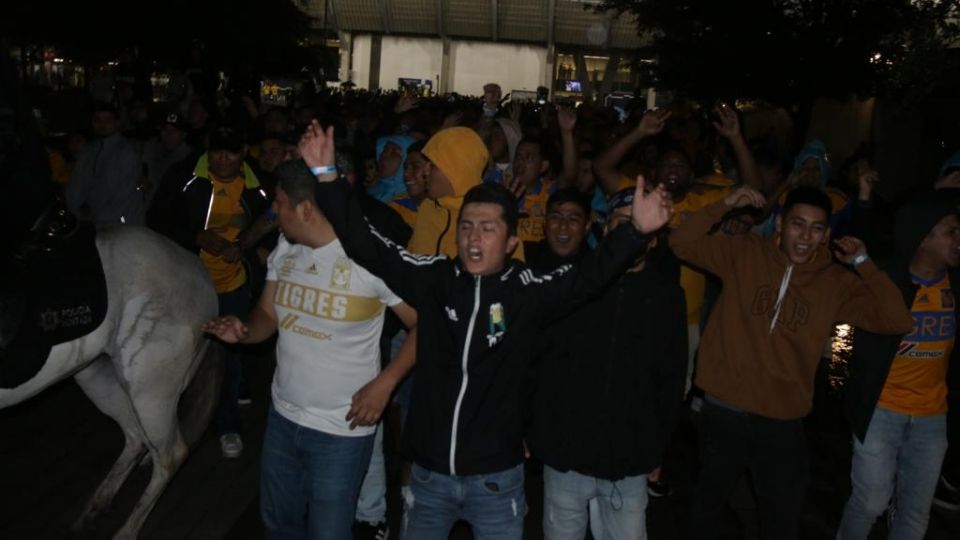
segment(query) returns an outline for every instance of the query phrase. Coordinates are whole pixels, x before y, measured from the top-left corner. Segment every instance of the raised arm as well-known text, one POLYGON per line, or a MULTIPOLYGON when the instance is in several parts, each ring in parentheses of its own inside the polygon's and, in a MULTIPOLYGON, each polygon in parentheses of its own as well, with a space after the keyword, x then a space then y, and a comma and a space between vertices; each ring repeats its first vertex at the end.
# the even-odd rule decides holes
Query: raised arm
POLYGON ((671 231, 669 240, 671 249, 677 257, 686 262, 711 272, 722 278, 726 269, 731 266, 733 254, 731 248, 734 243, 744 240, 739 236, 733 236, 722 234, 710 235, 711 231, 729 210, 748 206, 763 207, 765 201, 763 195, 751 188, 743 186, 737 189, 724 199, 690 215, 685 222, 671 231))
POLYGON ((905 335, 913 330, 913 319, 900 290, 868 257, 866 247, 863 241, 854 237, 845 237, 837 240, 835 254, 840 261, 846 264, 852 264, 858 277, 851 276, 849 286, 844 287, 838 312, 838 322, 846 322, 870 332, 889 335, 905 335))
POLYGON ((339 180, 335 170, 334 141, 333 126, 324 131, 314 119, 299 142, 299 148, 305 162, 317 178, 316 201, 327 220, 331 223, 347 255, 369 271, 383 280, 389 288, 414 308, 418 306, 422 286, 429 286, 430 277, 426 274, 438 263, 447 258, 414 255, 380 234, 369 225, 363 214, 357 195, 346 180, 339 180))
POLYGON ((543 276, 534 276, 531 270, 525 270, 521 277, 523 285, 533 287, 538 306, 548 321, 561 317, 573 309, 580 303, 602 293, 609 284, 624 273, 647 247, 650 235, 667 224, 673 212, 672 201, 663 186, 659 186, 648 194, 644 194, 644 178, 639 176, 634 194, 631 223, 622 225, 610 233, 597 249, 587 255, 575 267, 543 276))
POLYGON ((608 196, 617 192, 620 179, 619 164, 627 153, 642 140, 655 135, 661 132, 671 114, 669 111, 656 111, 650 110, 645 113, 636 127, 615 143, 607 150, 598 156, 594 162, 594 173, 601 187, 608 196))
POLYGON ((577 111, 571 107, 561 107, 558 111, 557 119, 561 137, 562 147, 562 159, 563 167, 559 179, 560 188, 570 187, 575 185, 577 177, 578 154, 576 146, 574 131, 577 119, 577 111))
POLYGON ((750 187, 758 190, 762 189, 762 181, 759 174, 756 163, 749 149, 743 136, 737 112, 734 108, 726 104, 722 104, 714 110, 721 121, 713 124, 718 133, 728 141, 734 153, 736 160, 741 182, 750 187))

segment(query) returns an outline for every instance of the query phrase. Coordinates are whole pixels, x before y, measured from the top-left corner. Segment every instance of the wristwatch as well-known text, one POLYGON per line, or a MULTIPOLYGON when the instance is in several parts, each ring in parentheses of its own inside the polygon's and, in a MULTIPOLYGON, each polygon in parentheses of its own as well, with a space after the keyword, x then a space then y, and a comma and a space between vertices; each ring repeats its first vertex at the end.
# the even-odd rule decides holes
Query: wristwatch
POLYGON ((860 255, 859 255, 852 259, 851 262, 851 266, 855 267, 868 260, 869 256, 865 253, 860 255))

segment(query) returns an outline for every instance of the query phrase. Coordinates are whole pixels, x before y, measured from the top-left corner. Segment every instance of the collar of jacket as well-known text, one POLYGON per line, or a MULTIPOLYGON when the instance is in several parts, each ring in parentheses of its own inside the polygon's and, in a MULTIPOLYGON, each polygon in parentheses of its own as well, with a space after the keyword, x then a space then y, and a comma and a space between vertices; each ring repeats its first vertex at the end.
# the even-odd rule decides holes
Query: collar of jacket
MULTIPOLYGON (((511 258, 508 258, 503 268, 496 273, 480 276, 481 283, 496 282, 496 281, 505 282, 516 273, 520 272, 522 269, 517 261, 511 258)), ((462 263, 458 256, 454 261, 454 272, 457 278, 472 281, 475 277, 466 271, 462 263)))
MULTIPOLYGON (((246 189, 256 189, 260 188, 260 183, 252 168, 248 164, 244 159, 241 171, 241 176, 243 177, 246 189)), ((209 180, 210 176, 208 158, 208 153, 203 153, 194 168, 193 173, 196 177, 203 178, 209 180)))

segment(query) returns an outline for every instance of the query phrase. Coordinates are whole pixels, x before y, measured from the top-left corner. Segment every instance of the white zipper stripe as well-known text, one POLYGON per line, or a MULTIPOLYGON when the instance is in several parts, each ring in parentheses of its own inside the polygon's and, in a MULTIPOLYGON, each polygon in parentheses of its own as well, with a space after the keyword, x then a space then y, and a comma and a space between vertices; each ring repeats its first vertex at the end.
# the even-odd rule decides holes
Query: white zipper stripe
POLYGON ((462 381, 458 397, 455 406, 451 434, 450 454, 449 458, 450 472, 451 477, 456 475, 455 462, 457 434, 458 432, 458 423, 461 405, 467 388, 468 380, 468 372, 467 368, 469 351, 474 327, 480 304, 480 285, 481 281, 478 275, 476 279, 474 305, 470 321, 468 325, 467 332, 462 358, 462 381))
POLYGON ((214 192, 214 187, 211 183, 211 193, 204 225, 204 231, 208 228, 214 202, 215 193, 214 192))

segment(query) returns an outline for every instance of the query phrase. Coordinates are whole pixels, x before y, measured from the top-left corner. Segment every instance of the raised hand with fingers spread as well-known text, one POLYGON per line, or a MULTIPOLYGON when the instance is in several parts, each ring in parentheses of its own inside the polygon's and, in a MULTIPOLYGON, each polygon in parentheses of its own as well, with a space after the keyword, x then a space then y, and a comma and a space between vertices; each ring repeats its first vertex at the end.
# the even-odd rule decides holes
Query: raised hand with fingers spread
POLYGON ((659 185, 648 193, 644 192, 645 184, 644 176, 637 176, 637 182, 632 205, 632 222, 635 228, 642 234, 649 234, 658 230, 669 222, 673 213, 673 206, 672 199, 663 185, 659 185))
POLYGON ((668 119, 672 116, 672 111, 662 110, 648 110, 642 117, 636 128, 637 132, 644 137, 649 137, 659 134, 664 128, 668 119))

